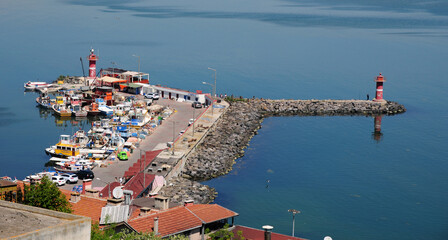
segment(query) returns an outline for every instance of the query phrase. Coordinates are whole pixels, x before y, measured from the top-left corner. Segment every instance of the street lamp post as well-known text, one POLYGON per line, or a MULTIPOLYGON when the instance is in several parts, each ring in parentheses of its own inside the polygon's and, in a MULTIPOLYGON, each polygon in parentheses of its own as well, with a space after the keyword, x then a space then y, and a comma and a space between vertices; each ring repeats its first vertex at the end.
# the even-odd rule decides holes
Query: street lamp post
POLYGON ((108 185, 108 197, 112 196, 111 195, 110 188, 110 183, 108 182, 106 182, 100 179, 101 178, 95 178, 98 180, 108 185))
MULTIPOLYGON (((213 95, 214 89, 214 85, 210 83, 205 82, 201 82, 206 85, 210 85, 212 88, 212 93, 213 95)), ((211 103, 212 111, 212 117, 213 115, 213 109, 214 99, 212 95, 212 104, 211 103)))
POLYGON ((138 57, 138 69, 139 77, 139 81, 141 81, 140 65, 140 56, 134 54, 131 56, 138 57))
POLYGON ((214 78, 213 93, 213 97, 216 97, 216 73, 217 75, 216 69, 215 69, 208 67, 208 69, 214 71, 214 78))
POLYGON ((293 214, 293 218, 292 233, 293 238, 294 236, 295 220, 295 214, 300 213, 300 211, 298 210, 293 209, 289 209, 288 212, 291 212, 293 214))
POLYGON ((193 107, 193 121, 192 125, 193 123, 192 130, 192 137, 194 137, 194 132, 195 118, 196 120, 195 115, 195 107, 193 107))

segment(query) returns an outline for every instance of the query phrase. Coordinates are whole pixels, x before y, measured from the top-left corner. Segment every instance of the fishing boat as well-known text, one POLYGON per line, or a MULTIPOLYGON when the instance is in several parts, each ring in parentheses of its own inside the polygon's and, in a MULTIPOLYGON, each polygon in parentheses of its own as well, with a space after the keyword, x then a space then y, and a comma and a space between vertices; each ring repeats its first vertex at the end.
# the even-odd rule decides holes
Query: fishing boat
POLYGON ((82 103, 81 99, 79 98, 81 97, 74 95, 76 96, 72 96, 70 99, 70 105, 81 105, 82 103))
POLYGON ((79 155, 79 151, 80 145, 73 140, 69 135, 60 135, 60 141, 55 145, 45 149, 46 153, 54 157, 68 158, 70 156, 75 156, 79 155))
POLYGON ((86 117, 88 114, 88 112, 82 109, 81 106, 82 105, 76 104, 72 104, 71 107, 72 114, 76 117, 86 117))
POLYGON ((87 111, 88 115, 97 115, 101 113, 98 108, 98 104, 97 103, 93 103, 90 105, 84 106, 83 109, 85 111, 87 111))
POLYGON ((137 108, 130 111, 129 112, 129 117, 131 118, 129 122, 129 125, 130 127, 138 129, 150 122, 151 118, 151 116, 146 109, 138 108, 137 108))
POLYGON ((89 168, 88 167, 81 165, 75 164, 71 164, 65 163, 61 165, 60 166, 61 162, 56 164, 59 166, 55 166, 54 169, 59 172, 69 173, 73 173, 77 172, 81 170, 85 170, 89 168))
POLYGON ((117 134, 124 139, 128 139, 131 135, 130 131, 129 133, 129 128, 125 125, 121 125, 123 126, 117 126, 117 134))
POLYGON ((114 110, 109 106, 108 106, 103 102, 99 104, 98 109, 101 113, 107 116, 113 116, 114 110))
POLYGON ((52 108, 58 116, 63 117, 70 117, 72 115, 72 111, 64 105, 56 104, 52 106, 52 108))
POLYGON ((41 95, 40 93, 40 96, 36 98, 36 101, 38 105, 44 108, 50 109, 51 107, 52 109, 52 102, 50 98, 46 93, 42 93, 41 95))
POLYGON ((39 88, 51 87, 49 86, 53 85, 45 82, 34 82, 28 81, 28 82, 24 84, 24 88, 28 90, 35 90, 39 88))

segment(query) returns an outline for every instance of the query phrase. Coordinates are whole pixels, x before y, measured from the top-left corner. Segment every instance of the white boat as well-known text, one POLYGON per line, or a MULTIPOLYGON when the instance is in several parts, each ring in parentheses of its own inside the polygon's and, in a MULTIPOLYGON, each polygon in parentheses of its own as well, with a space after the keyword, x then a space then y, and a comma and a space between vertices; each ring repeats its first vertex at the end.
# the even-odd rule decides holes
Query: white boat
POLYGON ((51 84, 44 82, 34 82, 28 81, 28 82, 24 84, 24 88, 28 90, 35 90, 39 88, 47 88, 51 86, 53 84, 51 84))
POLYGON ((103 101, 103 104, 101 104, 98 106, 98 110, 103 114, 107 116, 112 116, 114 112, 114 110, 109 106, 107 106, 103 101))
POLYGON ((75 105, 71 105, 71 110, 73 115, 77 117, 86 117, 88 113, 87 111, 83 110, 79 104, 73 104, 75 105))

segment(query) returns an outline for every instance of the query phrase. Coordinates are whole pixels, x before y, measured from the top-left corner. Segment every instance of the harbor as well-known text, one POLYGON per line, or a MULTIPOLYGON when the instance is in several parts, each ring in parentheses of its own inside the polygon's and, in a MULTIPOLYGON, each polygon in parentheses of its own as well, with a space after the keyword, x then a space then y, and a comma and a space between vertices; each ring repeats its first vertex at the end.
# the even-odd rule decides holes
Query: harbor
POLYGON ((51 156, 50 162, 55 162, 54 170, 28 176, 25 180, 34 183, 45 175, 50 176, 63 189, 84 194, 88 192, 103 198, 113 198, 111 189, 133 190, 135 198, 155 196, 160 193, 171 198, 173 202, 179 204, 191 200, 201 203, 211 203, 218 194, 215 190, 198 182, 215 178, 231 171, 236 159, 241 158, 251 139, 261 127, 264 118, 276 116, 375 116, 375 135, 378 141, 381 139, 381 116, 398 114, 406 111, 403 105, 383 99, 383 86, 384 78, 381 73, 375 78, 377 92, 374 100, 290 100, 248 99, 240 97, 205 94, 200 91, 192 92, 174 88, 149 85, 149 74, 110 68, 96 72, 96 62, 98 58, 92 49, 89 57, 89 77, 70 77, 57 79, 58 90, 54 92, 55 98, 51 99, 47 90, 52 84, 27 82, 24 86, 27 90, 38 90, 40 95, 36 100, 39 107, 52 110, 58 118, 95 116, 97 120, 92 122, 89 131, 79 130, 72 135, 61 135, 59 143, 46 149, 46 153, 51 156), (70 182, 67 173, 76 174, 76 181, 70 182), (136 188, 134 182, 143 180, 143 184, 136 188), (64 177, 66 185, 60 180, 59 174, 64 177), (64 83, 64 79, 70 79, 70 83, 64 83), (72 186, 82 181, 81 185, 72 186))
MULTIPOLYGON (((83 181, 61 185, 60 189, 69 200, 73 189, 81 191, 79 203, 71 202, 76 213, 100 221, 102 207, 107 208, 108 182, 113 181, 110 190, 113 200, 114 190, 127 174, 137 172, 138 177, 123 184, 129 189, 155 181, 148 193, 156 190, 168 164, 173 156, 167 143, 173 141, 173 121, 182 109, 172 106, 177 93, 181 99, 200 90, 213 96, 213 87, 202 82, 216 84, 216 94, 230 106, 189 157, 179 177, 173 177, 157 192, 172 202, 193 199, 195 203, 212 202, 239 214, 235 223, 258 229, 266 225, 274 226, 273 232, 292 235, 291 209, 300 210, 295 216, 295 235, 309 239, 324 239, 325 235, 337 239, 446 239, 447 205, 446 147, 447 142, 446 105, 446 70, 443 66, 448 51, 446 10, 443 1, 366 2, 344 1, 332 2, 323 0, 299 2, 262 0, 241 2, 167 1, 108 2, 102 1, 5 1, 0 19, 6 35, 0 39, 3 49, 0 59, 2 66, 2 93, 0 97, 1 160, 0 175, 20 179, 59 167, 44 150, 58 144, 62 135, 74 136, 81 129, 87 137, 91 128, 101 126, 101 119, 112 119, 126 108, 126 98, 146 102, 144 95, 136 93, 139 75, 131 82, 108 83, 112 75, 141 73, 160 98, 151 103, 174 111, 158 127, 127 128, 137 135, 139 146, 129 151, 110 152, 105 160, 85 159, 104 164, 93 167, 92 187, 82 195, 83 181), (42 91, 24 91, 24 84, 30 82, 51 84, 46 91, 50 99, 56 99, 57 91, 69 92, 81 88, 91 97, 98 92, 89 86, 89 51, 95 48, 97 80, 104 72, 103 93, 113 87, 116 102, 108 106, 118 113, 110 118, 91 107, 93 103, 81 103, 91 114, 81 112, 61 117, 52 108, 38 107, 36 101, 42 91), (397 105, 389 105, 388 113, 368 113, 378 105, 371 101, 376 97, 376 78, 380 72, 388 79, 383 86, 384 99, 406 106, 406 113, 399 115, 397 105), (159 148, 153 139, 164 126, 168 129, 160 142, 166 148, 152 167, 149 161, 159 148), (140 173, 146 161, 140 161, 139 147, 147 158, 146 176, 140 173), (128 165, 113 174, 105 173, 122 164, 128 165), (140 147, 145 143, 154 145, 147 148, 140 147)), ((180 103, 191 110, 184 125, 175 122, 175 137, 185 130, 193 115, 191 102, 180 103)), ((154 209, 150 204, 139 204, 148 197, 134 197, 134 203, 154 209)), ((146 230, 152 231, 154 216, 149 214, 146 230)), ((152 93, 146 85, 140 91, 152 93)), ((54 160, 66 159, 55 155, 54 160)), ((135 217, 136 213, 130 210, 129 215, 135 217)))

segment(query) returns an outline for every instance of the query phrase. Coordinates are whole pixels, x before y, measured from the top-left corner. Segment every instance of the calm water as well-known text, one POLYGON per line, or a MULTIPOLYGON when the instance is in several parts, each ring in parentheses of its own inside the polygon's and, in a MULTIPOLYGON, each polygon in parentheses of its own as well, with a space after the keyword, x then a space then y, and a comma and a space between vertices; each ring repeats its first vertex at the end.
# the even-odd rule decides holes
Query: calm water
POLYGON ((387 78, 384 97, 405 104, 409 112, 399 116, 383 117, 382 128, 383 138, 379 143, 372 138, 373 118, 359 117, 291 117, 266 119, 260 132, 230 175, 207 182, 219 191, 218 203, 240 213, 236 223, 258 228, 270 223, 278 233, 291 234, 292 216, 286 211, 292 207, 303 212, 296 217, 296 235, 311 239, 323 239, 327 234, 336 239, 444 239, 448 236, 448 180, 447 173, 448 113, 447 109, 448 5, 447 1, 417 0, 392 1, 314 0, 272 0, 218 1, 210 0, 170 1, 42 0, 1 0, 0 5, 0 57, 2 92, 0 96, 0 175, 23 177, 41 170, 48 159, 43 149, 57 142, 60 134, 69 134, 80 128, 88 128, 90 122, 73 120, 61 122, 35 107, 35 93, 23 93, 23 83, 30 80, 52 81, 60 75, 83 75, 79 59, 87 57, 90 46, 101 56, 97 69, 114 66, 137 70, 138 59, 133 54, 141 56, 141 70, 150 73, 152 82, 192 90, 211 90, 202 81, 212 81, 212 73, 207 67, 218 69, 217 89, 219 93, 269 98, 338 99, 365 98, 366 94, 374 95, 374 77, 381 71, 387 78))

